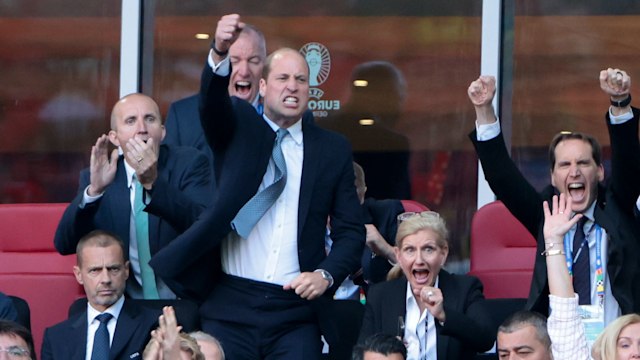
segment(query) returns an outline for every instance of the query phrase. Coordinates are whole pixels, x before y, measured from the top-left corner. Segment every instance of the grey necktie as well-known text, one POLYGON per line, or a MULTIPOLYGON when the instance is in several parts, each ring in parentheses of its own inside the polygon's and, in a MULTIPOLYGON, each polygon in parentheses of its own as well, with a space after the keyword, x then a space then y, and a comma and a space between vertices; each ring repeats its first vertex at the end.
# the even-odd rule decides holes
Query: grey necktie
POLYGON ((243 238, 247 238, 253 228, 267 211, 275 202, 282 192, 285 186, 287 173, 285 161, 281 146, 283 138, 289 133, 288 130, 280 128, 276 134, 276 138, 272 153, 272 157, 275 165, 274 182, 252 197, 240 210, 231 223, 233 229, 243 238))

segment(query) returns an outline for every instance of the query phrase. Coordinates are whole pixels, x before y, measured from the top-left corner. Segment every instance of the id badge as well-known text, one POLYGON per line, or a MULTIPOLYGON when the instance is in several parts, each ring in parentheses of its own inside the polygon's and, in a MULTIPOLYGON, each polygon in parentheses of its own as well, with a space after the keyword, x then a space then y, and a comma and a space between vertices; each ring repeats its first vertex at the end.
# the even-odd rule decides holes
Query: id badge
POLYGON ((599 334, 603 331, 604 327, 604 312, 602 307, 597 305, 582 305, 578 307, 578 312, 584 325, 586 341, 587 341, 589 348, 591 348, 599 334))

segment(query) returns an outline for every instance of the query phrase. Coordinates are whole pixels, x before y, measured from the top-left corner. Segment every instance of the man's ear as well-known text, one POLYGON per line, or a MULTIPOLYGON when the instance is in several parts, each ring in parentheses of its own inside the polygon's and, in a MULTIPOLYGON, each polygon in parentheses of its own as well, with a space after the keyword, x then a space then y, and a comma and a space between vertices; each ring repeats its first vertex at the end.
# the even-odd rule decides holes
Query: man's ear
POLYGON ((112 144, 117 147, 121 146, 120 145, 117 135, 115 130, 110 130, 108 134, 109 139, 112 144))
POLYGON ((259 82, 259 92, 260 96, 264 98, 266 91, 266 82, 262 77, 259 82))
POLYGON ((81 268, 80 270, 79 266, 75 265, 73 268, 73 270, 75 277, 77 281, 80 285, 84 285, 83 282, 81 274, 81 268))
POLYGON ((127 261, 126 260, 124 269, 125 273, 125 279, 128 279, 130 271, 129 272, 130 266, 130 261, 127 261))
POLYGON ((598 167, 597 174, 598 181, 600 182, 604 181, 604 169, 602 164, 601 163, 598 167))

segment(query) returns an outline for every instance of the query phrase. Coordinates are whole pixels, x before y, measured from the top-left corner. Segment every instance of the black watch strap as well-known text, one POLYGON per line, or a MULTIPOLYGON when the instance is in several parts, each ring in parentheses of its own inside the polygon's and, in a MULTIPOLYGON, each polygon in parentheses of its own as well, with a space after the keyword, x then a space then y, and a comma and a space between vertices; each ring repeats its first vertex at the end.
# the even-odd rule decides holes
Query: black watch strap
POLYGON ((632 97, 631 99, 631 94, 629 94, 628 97, 622 100, 618 101, 610 100, 610 102, 612 106, 622 108, 627 106, 631 103, 632 97))
POLYGON ((219 56, 223 57, 227 55, 228 54, 228 50, 226 51, 220 51, 216 48, 215 43, 215 39, 211 42, 210 46, 214 53, 215 53, 219 56))

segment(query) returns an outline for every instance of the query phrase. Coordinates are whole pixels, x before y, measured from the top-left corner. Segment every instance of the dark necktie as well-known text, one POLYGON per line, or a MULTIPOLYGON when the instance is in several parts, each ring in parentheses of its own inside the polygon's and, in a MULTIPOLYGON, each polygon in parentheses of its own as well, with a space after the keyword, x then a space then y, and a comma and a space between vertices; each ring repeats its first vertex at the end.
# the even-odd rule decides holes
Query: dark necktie
POLYGON ((266 212, 273 205, 284 189, 287 175, 286 164, 281 146, 283 138, 289 133, 288 130, 280 128, 277 132, 272 154, 275 166, 274 177, 274 182, 252 197, 240 210, 236 216, 231 222, 232 226, 241 237, 247 238, 253 228, 266 212))
POLYGON ((579 295, 579 305, 587 305, 591 304, 590 287, 591 289, 590 272, 590 264, 588 242, 585 237, 584 226, 588 218, 584 215, 578 222, 573 241, 573 263, 572 267, 573 279, 573 284, 575 292, 579 295))
POLYGON ((107 324, 112 317, 112 315, 108 313, 103 313, 94 318, 100 322, 99 326, 94 335, 94 340, 93 344, 91 360, 109 360, 110 344, 110 338, 108 329, 107 324))

